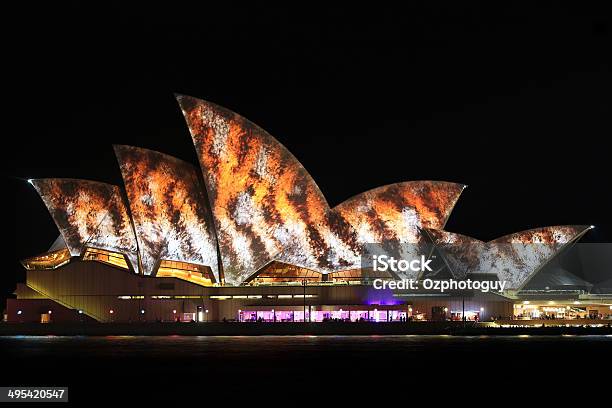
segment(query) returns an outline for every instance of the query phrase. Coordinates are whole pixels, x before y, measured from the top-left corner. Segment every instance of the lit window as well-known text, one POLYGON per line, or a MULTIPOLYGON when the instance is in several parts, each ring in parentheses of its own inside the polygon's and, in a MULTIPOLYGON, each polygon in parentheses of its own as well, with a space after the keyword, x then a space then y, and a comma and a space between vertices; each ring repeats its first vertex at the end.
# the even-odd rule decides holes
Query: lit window
POLYGON ((70 260, 71 255, 67 248, 62 250, 54 251, 41 255, 25 259, 21 262, 25 269, 30 270, 36 270, 55 269, 68 263, 70 260))
POLYGON ((172 277, 184 280, 204 286, 213 286, 213 282, 211 278, 211 271, 209 267, 185 262, 162 260, 156 275, 158 277, 172 277))
POLYGON ((90 261, 96 261, 108 264, 119 267, 123 269, 129 269, 127 262, 123 254, 95 248, 87 248, 85 253, 83 256, 83 260, 90 261))

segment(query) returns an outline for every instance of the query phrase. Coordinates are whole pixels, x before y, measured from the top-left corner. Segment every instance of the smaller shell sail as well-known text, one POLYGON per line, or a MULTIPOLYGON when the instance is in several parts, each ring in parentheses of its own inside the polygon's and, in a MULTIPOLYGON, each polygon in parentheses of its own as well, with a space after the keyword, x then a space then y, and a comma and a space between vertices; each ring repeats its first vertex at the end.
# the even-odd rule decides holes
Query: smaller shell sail
MULTIPOLYGON (((367 267, 369 263, 363 261, 374 255, 384 254, 404 259, 415 259, 429 252, 429 241, 424 238, 420 228, 443 228, 465 186, 461 184, 438 181, 410 181, 383 186, 357 195, 335 207, 334 211, 350 224, 356 232, 358 241, 363 247, 361 267, 367 267)), ((419 271, 403 271, 398 273, 398 277, 405 279, 417 279, 419 271)))
POLYGON ((487 242, 480 241, 470 237, 439 230, 428 230, 427 232, 441 252, 455 278, 460 279, 469 278, 470 274, 480 273, 485 274, 495 274, 499 280, 506 282, 506 289, 519 290, 548 262, 562 250, 565 245, 578 239, 592 227, 590 226, 553 226, 534 229, 515 233, 487 242))
POLYGON ((127 257, 134 271, 138 272, 138 265, 136 253, 137 245, 130 217, 121 194, 119 187, 99 182, 75 179, 48 178, 50 179, 36 179, 30 181, 37 191, 48 209, 66 244, 72 256, 79 256, 83 254, 86 247, 91 247, 121 253, 127 257))
POLYGON ((115 151, 123 177, 141 254, 143 273, 147 275, 155 274, 161 260, 180 261, 210 267, 216 281, 219 282, 219 275, 217 253, 217 245, 211 216, 194 166, 171 156, 146 149, 128 146, 115 146, 115 151))

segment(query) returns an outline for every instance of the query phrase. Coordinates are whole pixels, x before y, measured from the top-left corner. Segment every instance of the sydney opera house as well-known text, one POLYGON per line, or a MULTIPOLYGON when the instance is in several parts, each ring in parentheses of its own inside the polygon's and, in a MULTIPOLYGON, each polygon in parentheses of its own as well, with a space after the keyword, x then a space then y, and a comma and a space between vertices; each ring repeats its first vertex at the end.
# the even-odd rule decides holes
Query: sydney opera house
POLYGON ((410 181, 379 187, 355 196, 332 208, 307 171, 286 148, 261 128, 229 110, 193 97, 178 96, 200 162, 198 167, 162 153, 121 144, 114 147, 124 184, 120 186, 79 179, 30 179, 59 230, 58 238, 45 253, 22 260, 27 276, 25 284, 19 284, 7 307, 8 322, 86 321, 113 322, 161 321, 242 321, 290 322, 338 320, 393 321, 463 319, 476 320, 609 318, 612 313, 612 296, 593 292, 593 285, 571 274, 558 275, 546 265, 591 229, 583 225, 551 226, 515 233, 487 242, 443 230, 465 185, 438 181, 410 181), (441 294, 422 289, 376 290, 371 283, 377 279, 408 279, 493 280, 507 282, 502 292, 451 290, 441 294), (364 249, 373 244, 406 257, 428 256, 435 261, 433 271, 379 272, 363 263, 364 249))

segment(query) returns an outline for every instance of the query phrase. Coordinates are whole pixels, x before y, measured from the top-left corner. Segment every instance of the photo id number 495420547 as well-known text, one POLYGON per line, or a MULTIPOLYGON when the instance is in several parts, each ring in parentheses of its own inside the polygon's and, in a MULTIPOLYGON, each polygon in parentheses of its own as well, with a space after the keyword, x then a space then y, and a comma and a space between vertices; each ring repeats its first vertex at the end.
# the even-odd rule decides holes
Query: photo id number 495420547
POLYGON ((61 402, 68 402, 68 387, 0 387, 0 402, 27 402, 38 401, 61 402))

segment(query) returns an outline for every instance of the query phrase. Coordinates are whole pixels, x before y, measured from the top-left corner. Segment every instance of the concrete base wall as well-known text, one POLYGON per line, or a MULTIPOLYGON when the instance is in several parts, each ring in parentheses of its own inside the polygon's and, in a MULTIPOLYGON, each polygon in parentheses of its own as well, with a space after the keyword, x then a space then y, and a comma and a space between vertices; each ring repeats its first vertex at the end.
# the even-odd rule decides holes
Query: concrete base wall
MULTIPOLYGON (((15 313, 17 305, 25 310, 26 302, 50 299, 56 304, 56 309, 66 309, 67 321, 78 315, 78 310, 98 322, 137 322, 174 321, 194 316, 196 320, 212 322, 226 320, 237 320, 240 310, 303 310, 304 303, 315 310, 393 310, 405 312, 424 313, 427 318, 431 319, 434 307, 448 308, 448 317, 452 311, 461 310, 465 300, 465 311, 482 311, 481 321, 498 316, 508 317, 512 315, 512 301, 499 295, 467 292, 450 294, 442 296, 412 296, 402 291, 376 290, 366 285, 350 285, 276 286, 205 287, 175 278, 162 278, 141 276, 115 267, 97 262, 75 260, 55 270, 27 271, 27 284, 30 289, 17 290, 17 298, 8 314, 9 322, 21 321, 15 313)), ((48 307, 32 304, 32 310, 48 307)), ((56 322, 60 316, 58 311, 56 322)))

